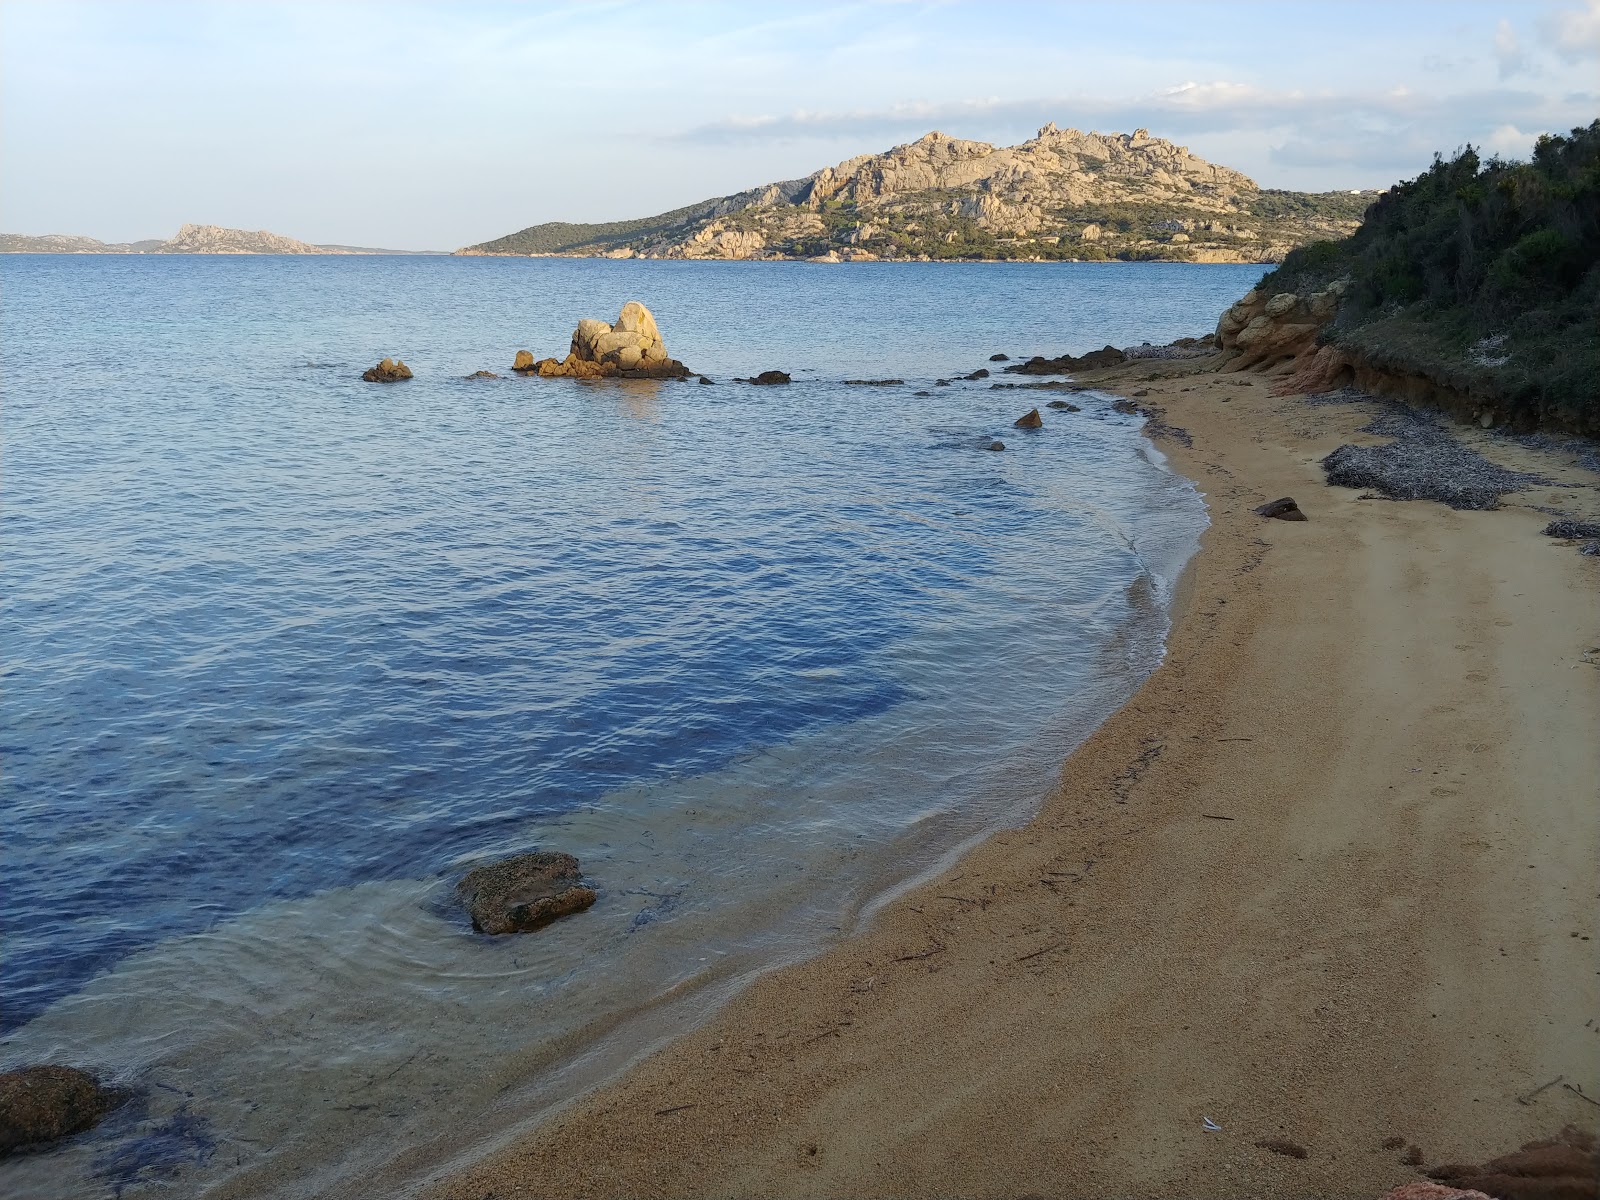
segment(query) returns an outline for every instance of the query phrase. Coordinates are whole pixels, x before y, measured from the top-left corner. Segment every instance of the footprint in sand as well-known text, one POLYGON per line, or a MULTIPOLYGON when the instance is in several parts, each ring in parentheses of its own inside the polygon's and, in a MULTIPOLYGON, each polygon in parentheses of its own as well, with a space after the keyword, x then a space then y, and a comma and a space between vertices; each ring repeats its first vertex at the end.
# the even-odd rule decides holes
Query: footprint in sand
POLYGON ((1486 674, 1478 672, 1467 673, 1465 677, 1468 681, 1477 682, 1484 682, 1488 678, 1486 674))
POLYGON ((1446 787, 1435 787, 1430 790, 1432 795, 1439 797, 1452 797, 1459 794, 1457 789, 1446 787))
POLYGON ((1499 627, 1508 627, 1512 625, 1512 621, 1505 619, 1499 619, 1494 622, 1495 625, 1499 627))
POLYGON ((1436 705, 1431 708, 1432 712, 1441 714, 1446 713, 1451 713, 1457 711, 1454 706, 1446 705, 1436 705))

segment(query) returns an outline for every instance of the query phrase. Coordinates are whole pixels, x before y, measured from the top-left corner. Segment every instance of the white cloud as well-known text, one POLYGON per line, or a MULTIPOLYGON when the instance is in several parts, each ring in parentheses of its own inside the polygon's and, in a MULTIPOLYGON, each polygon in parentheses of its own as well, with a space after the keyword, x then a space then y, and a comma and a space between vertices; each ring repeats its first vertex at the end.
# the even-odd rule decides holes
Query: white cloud
POLYGON ((1588 0, 1583 7, 1558 10, 1548 15, 1541 25, 1541 31, 1555 53, 1569 63, 1600 58, 1600 0, 1588 0))
POLYGON ((1527 68, 1527 58, 1521 46, 1516 33, 1509 21, 1503 19, 1499 22, 1494 39, 1494 53, 1499 65, 1499 75, 1503 80, 1527 68))
POLYGON ((1530 153, 1533 145, 1539 134, 1535 132, 1525 132, 1513 124, 1506 123, 1496 128, 1482 139, 1482 148, 1495 155, 1506 158, 1526 158, 1530 153))

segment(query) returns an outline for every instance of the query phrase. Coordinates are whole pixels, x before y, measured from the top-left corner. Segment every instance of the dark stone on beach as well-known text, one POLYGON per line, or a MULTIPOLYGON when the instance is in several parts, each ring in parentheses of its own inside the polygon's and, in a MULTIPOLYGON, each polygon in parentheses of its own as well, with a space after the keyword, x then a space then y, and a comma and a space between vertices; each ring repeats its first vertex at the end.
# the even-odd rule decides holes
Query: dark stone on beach
POLYGON ((1570 518, 1559 518, 1548 523, 1542 531, 1544 536, 1562 539, 1579 539, 1600 538, 1600 523, 1578 521, 1570 518))
POLYGON ((1003 442, 996 440, 987 444, 984 448, 990 451, 1003 451, 1007 448, 1003 442))
POLYGON ((1144 398, 1150 395, 1149 389, 1140 389, 1133 392, 1132 396, 1136 398, 1144 398))
POLYGON ((880 379, 876 380, 858 379, 844 380, 845 385, 862 386, 895 386, 904 384, 904 379, 880 379))
POLYGON ((701 375, 698 380, 699 384, 705 386, 709 386, 713 384, 713 380, 708 377, 701 375))
POLYGON ((1585 556, 1600 557, 1600 539, 1587 542, 1580 546, 1579 552, 1585 556))
POLYGON ((1114 411, 1126 415, 1139 415, 1140 411, 1139 406, 1129 399, 1123 398, 1119 398, 1113 401, 1112 407, 1114 411))
POLYGON ((792 382, 789 374, 776 370, 766 370, 748 380, 749 383, 757 385, 773 385, 788 384, 792 382))
POLYGON ((44 1146, 90 1128, 125 1098, 125 1093, 103 1087, 88 1073, 72 1067, 41 1065, 0 1073, 0 1157, 44 1146))
POLYGON ((476 379, 498 379, 501 377, 489 370, 480 370, 463 377, 469 380, 476 379))
POLYGON ((1031 429, 1041 428, 1043 424, 1042 418, 1037 408, 1034 408, 1013 423, 1016 428, 1031 429))
POLYGON ((1064 400, 1055 400, 1048 402, 1047 406, 1053 409, 1062 410, 1070 412, 1082 412, 1080 407, 1064 400))
POLYGON ((1296 1143, 1281 1139, 1267 1139, 1258 1141, 1254 1144, 1259 1148, 1265 1149, 1277 1154, 1302 1160, 1308 1158, 1308 1152, 1306 1148, 1296 1143))
POLYGON ((1005 367, 1005 372, 1036 375, 1066 374, 1083 370, 1092 370, 1117 365, 1127 360, 1127 355, 1120 349, 1108 345, 1102 349, 1077 357, 1066 354, 1052 360, 1036 355, 1025 362, 1005 367))
POLYGON ((971 381, 981 380, 990 376, 990 372, 986 369, 981 368, 961 378, 971 381))
POLYGON ((991 355, 989 361, 994 362, 1004 362, 1009 361, 1009 355, 1002 353, 996 353, 998 354, 991 355))
POLYGON ((1303 522, 1307 520, 1305 514, 1301 511, 1292 497, 1284 497, 1256 507, 1253 511, 1264 518, 1303 522))
POLYGON ((403 361, 385 358, 379 364, 363 373, 362 380, 369 382, 395 382, 413 379, 413 373, 403 361))
POLYGON ((457 885, 456 895, 470 913, 474 931, 495 935, 537 930, 559 918, 589 908, 597 898, 594 890, 582 884, 579 861, 570 854, 537 850, 471 870, 457 885))
POLYGON ((518 350, 515 355, 512 370, 519 373, 532 373, 537 371, 537 363, 532 353, 527 350, 518 350))

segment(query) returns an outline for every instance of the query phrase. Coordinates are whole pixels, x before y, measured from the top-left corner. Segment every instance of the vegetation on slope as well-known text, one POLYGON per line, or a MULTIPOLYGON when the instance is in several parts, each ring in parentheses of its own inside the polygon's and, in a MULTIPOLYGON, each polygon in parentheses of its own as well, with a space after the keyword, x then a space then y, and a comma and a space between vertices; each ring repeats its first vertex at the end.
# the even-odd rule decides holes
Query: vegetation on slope
POLYGON ((1294 251, 1260 283, 1266 294, 1315 291, 1334 279, 1349 278, 1350 290, 1326 339, 1350 349, 1377 367, 1425 376, 1446 387, 1491 399, 1519 426, 1552 424, 1600 437, 1600 120, 1563 136, 1541 137, 1528 163, 1481 159, 1470 146, 1448 161, 1440 157, 1416 179, 1397 185, 1371 206, 1360 229, 1343 241, 1317 242, 1294 251))

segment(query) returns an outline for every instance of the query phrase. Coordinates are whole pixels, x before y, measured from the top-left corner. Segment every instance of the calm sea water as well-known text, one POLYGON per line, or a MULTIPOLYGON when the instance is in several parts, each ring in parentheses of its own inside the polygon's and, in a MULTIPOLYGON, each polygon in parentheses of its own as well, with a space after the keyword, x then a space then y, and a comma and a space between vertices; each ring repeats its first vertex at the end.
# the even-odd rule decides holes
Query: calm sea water
POLYGON ((0 1063, 80 1062, 128 1082, 140 1098, 67 1149, 0 1164, 8 1195, 398 1193, 425 1164, 472 1152, 698 1018, 756 971, 810 952, 853 927, 877 896, 1039 802, 1063 756, 1159 661, 1168 591, 1205 520, 1200 498, 1102 396, 1030 433, 1009 426, 1043 395, 957 379, 996 353, 1053 353, 1202 333, 1260 269, 1146 264, 697 264, 543 260, 13 256, 0 261, 4 423, 4 864, 0 1063), (449 885, 470 862, 544 845, 577 853, 602 895, 595 909, 528 938, 479 938, 450 904, 449 885), (651 305, 674 353, 717 384, 522 380, 506 369, 516 349, 561 354, 578 316, 609 318, 633 297, 651 305), (418 378, 393 387, 360 383, 359 372, 384 355, 403 356, 418 378), (795 374, 788 389, 731 382, 772 366, 795 374), (893 376, 900 388, 844 385, 893 376))

